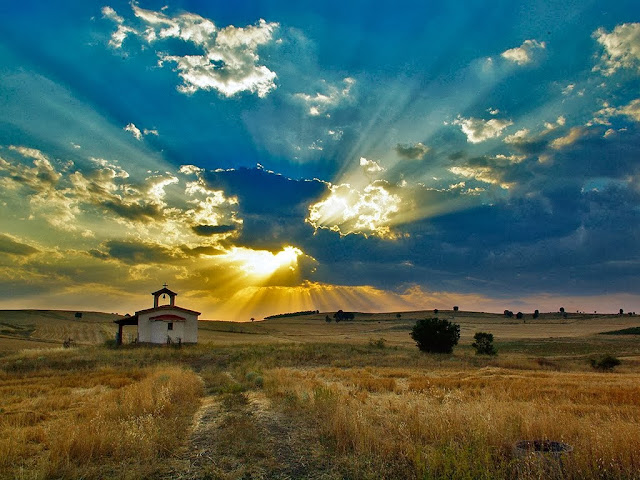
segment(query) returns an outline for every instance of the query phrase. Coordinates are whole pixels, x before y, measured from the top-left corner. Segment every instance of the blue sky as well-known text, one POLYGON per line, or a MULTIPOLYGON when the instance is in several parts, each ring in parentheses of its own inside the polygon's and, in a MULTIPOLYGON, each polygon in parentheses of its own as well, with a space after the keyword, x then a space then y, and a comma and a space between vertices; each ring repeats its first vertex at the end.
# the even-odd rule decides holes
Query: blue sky
POLYGON ((25 1, 0 7, 0 283, 7 294, 0 302, 6 308, 87 308, 125 312, 145 307, 143 296, 165 282, 181 294, 182 304, 203 310, 204 318, 245 319, 290 310, 405 310, 459 305, 462 309, 511 310, 640 310, 638 271, 640 263, 640 6, 635 2, 313 2, 183 2, 63 1, 53 4, 25 1))

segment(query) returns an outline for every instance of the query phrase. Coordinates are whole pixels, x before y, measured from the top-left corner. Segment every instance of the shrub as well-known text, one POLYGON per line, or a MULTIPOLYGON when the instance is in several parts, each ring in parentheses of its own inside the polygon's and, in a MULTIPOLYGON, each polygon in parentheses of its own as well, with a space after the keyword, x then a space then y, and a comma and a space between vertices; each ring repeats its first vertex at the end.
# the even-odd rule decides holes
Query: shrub
POLYGON ((477 332, 474 336, 474 342, 472 346, 476 351, 476 355, 496 355, 497 352, 493 344, 493 334, 489 333, 481 332, 477 332))
POLYGON ((615 367, 621 364, 621 362, 618 358, 611 355, 606 355, 598 359, 593 359, 595 358, 590 359, 590 363, 593 368, 598 370, 605 371, 612 371, 614 367, 615 367))
POLYGON ((431 318, 417 321, 412 330, 411 335, 412 339, 416 341, 418 347, 421 351, 439 353, 452 353, 453 347, 457 344, 460 337, 460 326, 445 319, 431 318))

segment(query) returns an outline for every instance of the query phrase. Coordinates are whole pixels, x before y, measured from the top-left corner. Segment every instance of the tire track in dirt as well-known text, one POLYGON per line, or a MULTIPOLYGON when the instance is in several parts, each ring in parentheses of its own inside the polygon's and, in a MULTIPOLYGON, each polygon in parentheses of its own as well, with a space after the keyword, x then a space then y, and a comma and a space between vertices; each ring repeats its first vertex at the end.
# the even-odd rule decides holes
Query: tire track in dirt
POLYGON ((227 480, 246 479, 326 479, 337 478, 330 473, 331 468, 327 464, 329 457, 321 443, 316 431, 300 418, 293 418, 275 406, 261 390, 242 393, 216 395, 205 397, 201 407, 194 417, 193 427, 187 446, 174 460, 170 469, 162 478, 187 480, 206 479, 223 479, 227 480))

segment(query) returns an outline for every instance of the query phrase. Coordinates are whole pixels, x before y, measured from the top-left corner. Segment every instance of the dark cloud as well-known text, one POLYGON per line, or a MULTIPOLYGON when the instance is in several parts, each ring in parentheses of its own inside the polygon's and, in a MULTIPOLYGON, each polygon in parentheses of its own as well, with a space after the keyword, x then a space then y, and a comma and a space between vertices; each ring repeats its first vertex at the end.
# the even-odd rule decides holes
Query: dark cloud
POLYGON ((92 249, 88 251, 88 254, 93 257, 96 258, 103 260, 107 260, 111 258, 109 254, 96 249, 92 249))
POLYGON ((304 222, 308 212, 308 207, 327 191, 327 184, 316 180, 295 180, 260 169, 242 169, 214 172, 208 171, 204 176, 211 188, 221 189, 238 198, 238 215, 244 221, 238 237, 234 243, 240 246, 277 250, 288 244, 298 246, 304 244, 313 233, 313 228, 304 222))
POLYGON ((213 188, 219 188, 238 197, 241 212, 251 214, 272 214, 277 211, 284 216, 306 214, 306 205, 321 195, 326 189, 326 184, 316 180, 295 180, 258 168, 251 169, 245 168, 225 171, 207 171, 204 177, 213 188))
POLYGON ((99 205, 100 205, 121 217, 133 221, 137 221, 146 223, 163 218, 162 210, 159 205, 148 203, 146 204, 126 203, 118 199, 111 199, 100 202, 99 205))
POLYGON ((157 263, 169 262, 175 257, 175 252, 159 245, 147 243, 138 243, 126 241, 112 240, 104 243, 104 248, 106 248, 108 257, 116 259, 128 264, 134 264, 157 263))
POLYGON ((3 253, 19 256, 28 256, 40 252, 38 249, 26 244, 16 241, 7 235, 3 234, 0 234, 0 252, 3 253))
POLYGON ((411 159, 422 159, 426 154, 430 148, 421 143, 415 143, 417 144, 409 145, 397 144, 395 148, 396 153, 401 157, 411 159))
POLYGON ((195 257, 202 255, 215 255, 223 253, 225 251, 220 248, 214 246, 210 246, 205 246, 191 247, 183 246, 179 248, 184 254, 188 256, 195 257))
POLYGON ((234 225, 197 225, 192 227, 193 232, 200 236, 212 236, 212 235, 228 233, 235 231, 237 227, 234 225))

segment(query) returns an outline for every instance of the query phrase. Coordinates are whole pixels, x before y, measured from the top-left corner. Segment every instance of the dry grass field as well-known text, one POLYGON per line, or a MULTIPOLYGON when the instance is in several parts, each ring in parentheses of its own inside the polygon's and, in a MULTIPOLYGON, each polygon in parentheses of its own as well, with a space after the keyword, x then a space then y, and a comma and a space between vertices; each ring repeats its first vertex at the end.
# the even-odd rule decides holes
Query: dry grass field
POLYGON ((439 317, 452 319, 461 325, 462 337, 452 356, 420 353, 409 336, 411 325, 430 313, 360 314, 351 322, 325 323, 325 314, 273 319, 254 323, 201 322, 198 346, 178 348, 126 345, 117 349, 103 344, 115 334, 112 315, 83 313, 82 319, 75 318, 75 312, 2 312, 0 316, 0 479, 86 478, 275 479, 291 478, 336 479, 509 479, 513 478, 640 479, 640 345, 637 335, 602 335, 598 333, 638 326, 638 317, 543 314, 535 320, 528 316, 526 323, 500 315, 459 312, 439 312, 439 317), (513 449, 516 441, 540 439, 564 442, 574 447, 569 455, 519 457, 513 449), (474 331, 493 332, 498 353, 497 357, 476 356, 470 344, 474 331), (588 360, 606 352, 623 360, 613 372, 595 371, 588 360), (74 348, 62 348, 61 342, 70 336, 77 342, 74 348))

